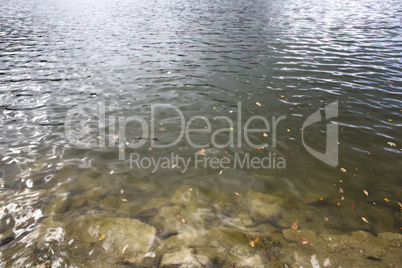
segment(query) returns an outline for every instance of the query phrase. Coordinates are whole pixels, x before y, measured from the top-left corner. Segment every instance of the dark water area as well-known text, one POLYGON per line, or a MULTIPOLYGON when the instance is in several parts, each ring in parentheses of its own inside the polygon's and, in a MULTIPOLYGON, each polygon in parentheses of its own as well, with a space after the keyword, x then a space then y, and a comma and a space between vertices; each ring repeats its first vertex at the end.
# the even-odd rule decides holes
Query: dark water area
MULTIPOLYGON (((160 230, 162 241, 174 233, 165 234, 156 221, 163 205, 155 205, 153 213, 141 213, 141 207, 155 199, 191 211, 187 205, 173 200, 184 184, 214 216, 198 229, 208 230, 227 225, 228 219, 236 218, 239 206, 250 214, 255 228, 265 223, 238 200, 257 192, 283 199, 280 217, 267 222, 279 230, 287 229, 298 219, 300 228, 324 234, 348 234, 361 230, 376 235, 386 232, 401 233, 402 173, 402 2, 389 0, 381 1, 274 1, 77 1, 1 1, 0 31, 0 203, 1 267, 31 266, 45 262, 44 253, 50 244, 56 253, 51 257, 54 267, 83 264, 106 253, 85 248, 85 257, 68 249, 78 235, 54 222, 68 223, 86 215, 137 219, 160 230), (235 204, 228 214, 216 209, 218 196, 228 198, 235 204), (312 150, 323 155, 329 145, 337 154, 326 163, 313 155, 312 150), (318 120, 308 126, 304 123, 317 111, 318 120), (326 141, 330 128, 338 133, 326 141), (327 109, 336 106, 336 111, 331 118, 327 109), (258 132, 243 132, 247 129, 265 129, 258 132), (41 250, 26 251, 35 246, 41 250)), ((163 243, 154 243, 152 249, 157 253, 163 243)))

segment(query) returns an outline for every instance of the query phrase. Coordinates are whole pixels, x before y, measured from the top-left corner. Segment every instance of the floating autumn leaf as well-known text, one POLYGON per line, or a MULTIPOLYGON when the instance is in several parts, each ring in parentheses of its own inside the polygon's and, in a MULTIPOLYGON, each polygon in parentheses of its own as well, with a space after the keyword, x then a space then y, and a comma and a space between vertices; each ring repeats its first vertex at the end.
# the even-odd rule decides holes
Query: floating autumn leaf
POLYGON ((350 204, 351 208, 354 210, 356 207, 354 204, 350 204))
POLYGON ((256 102, 256 106, 257 104, 260 108, 261 106, 262 105, 258 102, 256 102))
POLYGON ((340 168, 340 171, 345 173, 346 171, 346 169, 344 168, 340 168))
POLYGON ((237 193, 239 192, 234 191, 234 192, 237 196, 241 197, 241 194, 237 193))
POLYGON ((124 191, 123 189, 120 191, 121 195, 125 192, 124 191))
POLYGON ((206 156, 205 151, 205 149, 201 149, 197 151, 197 154, 201 154, 205 156, 206 156))
POLYGON ((172 165, 172 169, 175 169, 173 168, 177 167, 176 163, 175 165, 172 165))
POLYGON ((391 146, 392 148, 392 146, 396 146, 396 144, 392 142, 388 142, 387 144, 391 146))
POLYGON ((390 200, 388 198, 384 198, 385 201, 389 202, 390 200))
POLYGON ((123 153, 125 149, 124 147, 120 149, 120 153, 123 153))
POLYGON ((263 133, 264 138, 265 137, 268 137, 268 134, 267 133, 263 133))
POLYGON ((223 171, 222 169, 219 173, 219 175, 221 175, 223 171))
POLYGON ((252 247, 256 246, 255 245, 254 241, 252 240, 250 240, 249 245, 252 247))
POLYGON ((368 196, 368 191, 364 190, 363 191, 366 196, 368 196))
POLYGON ((128 202, 128 200, 126 199, 121 199, 122 202, 128 202))
POLYGON ((264 148, 262 147, 255 147, 252 149, 258 150, 262 150, 264 148))
POLYGON ((339 192, 341 193, 345 193, 344 192, 342 188, 339 188, 339 192))
POLYGON ((402 208, 402 204, 399 202, 397 202, 401 208, 402 208))
POLYGON ((105 238, 105 234, 101 235, 99 234, 98 240, 100 241, 104 239, 105 238))
POLYGON ((254 240, 254 244, 257 244, 259 240, 259 238, 257 236, 254 240))
POLYGON ((159 131, 165 131, 167 129, 159 128, 159 131))
POLYGON ((330 218, 326 217, 325 216, 324 221, 328 222, 330 220, 328 219, 330 218))
POLYGON ((153 149, 150 147, 147 149, 150 151, 153 149))
POLYGON ((369 221, 364 217, 362 217, 362 219, 365 223, 369 224, 369 221))
POLYGON ((123 256, 128 246, 128 244, 126 244, 122 251, 122 254, 123 256))
POLYGON ((343 195, 341 198, 342 201, 345 199, 343 195))
POLYGON ((247 236, 244 232, 242 235, 245 240, 247 237, 247 236))
POLYGON ((298 228, 298 224, 299 220, 298 220, 292 224, 291 227, 293 230, 297 230, 298 228))
POLYGON ((114 172, 114 170, 110 171, 110 174, 113 174, 114 172))

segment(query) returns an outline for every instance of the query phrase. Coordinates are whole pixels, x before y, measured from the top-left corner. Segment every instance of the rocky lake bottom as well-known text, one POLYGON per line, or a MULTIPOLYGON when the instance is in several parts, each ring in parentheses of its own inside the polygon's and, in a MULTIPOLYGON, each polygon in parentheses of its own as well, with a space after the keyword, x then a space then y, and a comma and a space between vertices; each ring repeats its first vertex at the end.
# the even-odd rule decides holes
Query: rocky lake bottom
MULTIPOLYGON (((357 211, 345 205, 340 207, 329 205, 335 202, 335 197, 318 195, 306 193, 302 200, 296 198, 289 192, 275 192, 268 194, 252 190, 242 192, 214 193, 194 184, 182 185, 172 192, 163 191, 150 181, 111 184, 107 187, 97 184, 97 178, 84 173, 77 177, 71 177, 61 186, 53 186, 51 192, 26 188, 13 193, 9 189, 3 202, 0 214, 2 238, 1 243, 1 267, 200 267, 400 267, 402 260, 402 234, 395 232, 386 232, 385 225, 398 225, 401 220, 381 210, 377 213, 383 213, 384 222, 364 222, 357 211), (361 228, 349 231, 343 229, 350 223, 336 219, 335 209, 341 214, 349 214, 350 221, 358 221, 361 228), (8 204, 12 197, 16 201, 8 204)), ((64 176, 63 171, 56 176, 64 176)), ((394 215, 400 213, 396 208, 394 215)))

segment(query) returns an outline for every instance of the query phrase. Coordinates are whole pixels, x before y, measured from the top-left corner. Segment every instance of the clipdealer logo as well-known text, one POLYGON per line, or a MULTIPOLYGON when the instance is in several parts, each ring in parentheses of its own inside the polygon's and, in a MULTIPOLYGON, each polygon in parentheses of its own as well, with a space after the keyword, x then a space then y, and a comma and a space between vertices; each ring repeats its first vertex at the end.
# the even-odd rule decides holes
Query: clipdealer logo
MULTIPOLYGON (((197 115, 192 117, 186 121, 183 112, 176 106, 169 104, 150 104, 150 121, 138 115, 126 116, 106 116, 106 109, 105 102, 99 102, 97 106, 97 136, 95 137, 92 128, 92 133, 84 127, 79 118, 89 117, 88 113, 89 105, 81 105, 69 111, 66 117, 65 126, 65 134, 70 144, 79 148, 118 148, 119 160, 126 160, 126 148, 134 149, 142 147, 149 141, 151 148, 167 148, 175 146, 184 139, 192 147, 197 149, 208 148, 220 149, 230 147, 240 148, 244 144, 253 148, 275 148, 277 144, 277 134, 278 124, 286 119, 286 116, 268 118, 258 115, 252 116, 245 121, 242 117, 242 104, 238 101, 237 108, 237 119, 233 120, 227 116, 220 115, 209 119, 205 116, 197 115), (169 110, 177 114, 180 131, 176 139, 167 144, 158 143, 156 136, 156 117, 159 112, 165 112, 169 110), (135 141, 128 142, 126 130, 128 124, 135 124, 139 126, 142 134, 140 138, 134 137, 135 141), (270 143, 254 144, 250 139, 254 133, 269 133, 270 143), (210 134, 209 142, 201 144, 195 141, 197 136, 203 133, 210 134), (212 130, 211 120, 225 122, 227 126, 212 130), (265 126, 260 129, 249 128, 254 120, 265 126), (218 143, 217 136, 224 134, 228 141, 224 144, 218 143), (198 129, 193 126, 196 121, 201 121, 207 127, 198 129)), ((333 122, 327 124, 326 137, 326 151, 322 153, 308 146, 305 141, 305 128, 322 120, 319 109, 305 120, 302 127, 302 144, 311 155, 334 168, 338 165, 338 124, 333 122)), ((236 153, 231 167, 238 168, 286 168, 286 163, 284 158, 276 155, 270 151, 266 156, 259 158, 252 158, 247 154, 242 158, 236 153)), ((137 153, 131 153, 130 158, 130 167, 134 164, 139 168, 151 168, 155 171, 159 168, 165 168, 169 166, 178 166, 180 161, 186 171, 189 166, 191 158, 183 159, 175 155, 176 162, 160 158, 142 157, 137 153)), ((338 116, 338 101, 325 106, 325 121, 338 116)), ((212 158, 211 157, 208 166, 213 167, 227 168, 228 163, 212 158)), ((208 167, 195 154, 194 159, 196 167, 208 167)), ((114 106, 110 105, 108 110, 113 110, 114 106)))

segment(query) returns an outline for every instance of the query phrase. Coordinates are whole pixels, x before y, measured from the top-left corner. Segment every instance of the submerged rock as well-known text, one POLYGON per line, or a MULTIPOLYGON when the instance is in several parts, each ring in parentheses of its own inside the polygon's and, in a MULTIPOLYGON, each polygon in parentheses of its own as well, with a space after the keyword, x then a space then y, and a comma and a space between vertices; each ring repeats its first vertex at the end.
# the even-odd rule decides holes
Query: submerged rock
POLYGON ((260 222, 264 222, 277 220, 280 216, 282 214, 283 210, 281 206, 284 203, 282 199, 278 197, 265 194, 258 192, 250 191, 246 196, 247 200, 246 201, 246 205, 251 217, 256 221, 260 222))
POLYGON ((140 263, 145 257, 145 253, 149 252, 154 242, 156 232, 155 228, 136 219, 120 218, 108 218, 98 221, 99 228, 92 226, 88 229, 91 235, 99 240, 104 234, 105 236, 102 246, 112 257, 119 258, 124 257, 125 260, 131 263, 140 263), (127 246, 123 255, 121 251, 127 246))
POLYGON ((177 267, 190 268, 212 268, 213 266, 211 262, 209 261, 207 257, 203 256, 197 255, 195 250, 193 249, 187 249, 173 253, 163 255, 160 265, 160 267, 165 268, 177 267))
POLYGON ((242 260, 236 264, 237 267, 248 268, 264 268, 264 265, 262 261, 260 256, 258 255, 253 255, 255 256, 242 260))
POLYGON ((207 204, 207 199, 205 195, 204 195, 199 191, 195 189, 193 189, 189 186, 188 185, 184 185, 178 189, 175 193, 171 199, 171 203, 184 207, 192 205, 201 205, 206 206, 207 204))

